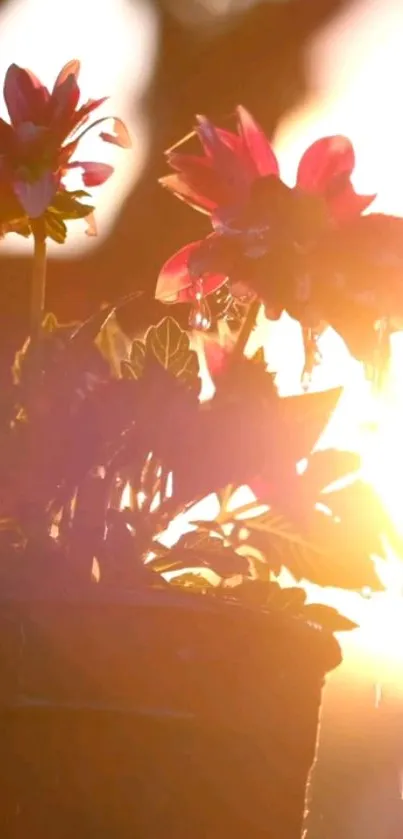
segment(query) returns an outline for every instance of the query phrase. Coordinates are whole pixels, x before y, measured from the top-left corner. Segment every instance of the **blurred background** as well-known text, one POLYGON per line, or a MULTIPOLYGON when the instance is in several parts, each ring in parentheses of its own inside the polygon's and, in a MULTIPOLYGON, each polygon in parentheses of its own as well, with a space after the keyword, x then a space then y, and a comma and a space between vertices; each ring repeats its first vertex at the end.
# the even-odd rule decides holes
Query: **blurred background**
MULTIPOLYGON (((136 289, 145 293, 128 315, 127 328, 134 332, 162 313, 153 296, 157 273, 164 260, 181 245, 204 233, 205 221, 160 189, 156 180, 165 173, 163 151, 191 130, 195 113, 205 113, 225 125, 238 102, 244 104, 262 124, 278 151, 285 180, 291 183, 302 151, 312 140, 329 133, 346 133, 353 140, 357 153, 356 187, 365 192, 378 192, 376 208, 403 215, 402 152, 403 0, 176 0, 4 0, 0 4, 0 78, 12 61, 31 68, 44 82, 51 84, 63 63, 74 57, 82 61, 81 85, 83 98, 112 97, 102 112, 123 116, 130 126, 134 144, 134 154, 107 147, 89 134, 84 159, 109 161, 116 165, 117 176, 95 194, 99 234, 95 241, 84 236, 79 222, 74 224, 67 246, 51 246, 47 307, 62 320, 82 318, 104 302, 112 301, 136 289)), ((402 728, 403 654, 399 620, 381 628, 381 645, 374 614, 352 600, 350 614, 362 611, 364 627, 345 643, 345 664, 332 676, 326 689, 318 766, 312 781, 312 804, 307 828, 310 839, 403 839, 403 814, 401 788, 403 747, 402 728)), ((0 375, 6 380, 11 357, 26 336, 28 316, 29 244, 10 237, 0 244, 0 375)), ((395 615, 402 611, 398 600, 395 615)))

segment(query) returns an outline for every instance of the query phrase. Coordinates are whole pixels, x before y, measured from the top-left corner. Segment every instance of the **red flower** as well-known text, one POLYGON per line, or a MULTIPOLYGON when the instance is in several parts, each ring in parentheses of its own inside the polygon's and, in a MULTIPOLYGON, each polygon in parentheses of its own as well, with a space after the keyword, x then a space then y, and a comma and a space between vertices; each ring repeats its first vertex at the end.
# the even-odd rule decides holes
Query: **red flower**
POLYGON ((164 265, 157 284, 156 297, 165 302, 192 301, 199 292, 207 295, 217 290, 229 276, 237 282, 248 284, 243 257, 247 257, 249 262, 285 247, 305 251, 312 246, 323 229, 343 225, 361 214, 369 205, 375 196, 358 196, 352 187, 351 178, 355 162, 353 147, 348 139, 340 136, 322 138, 309 147, 299 163, 296 187, 290 190, 280 179, 277 159, 264 132, 244 108, 238 106, 238 134, 218 129, 204 117, 199 117, 196 132, 203 146, 204 156, 187 155, 174 150, 167 153, 168 162, 176 172, 161 179, 163 185, 186 202, 210 215, 214 232, 205 242, 192 243, 181 250, 164 265))
MULTIPOLYGON (((90 100, 79 106, 80 91, 77 80, 80 67, 79 61, 71 61, 63 67, 58 76, 51 92, 29 71, 12 64, 7 71, 4 87, 4 96, 10 119, 10 124, 0 118, 0 185, 1 203, 0 220, 5 221, 23 217, 36 218, 42 216, 51 204, 58 190, 63 188, 63 177, 69 169, 79 167, 83 173, 84 186, 96 186, 104 182, 113 171, 112 167, 101 163, 70 161, 88 127, 78 134, 78 130, 87 122, 89 115, 106 99, 90 100)), ((114 118, 114 134, 100 132, 101 139, 127 148, 130 144, 129 135, 123 123, 114 118)), ((91 128, 104 120, 99 120, 91 128)))

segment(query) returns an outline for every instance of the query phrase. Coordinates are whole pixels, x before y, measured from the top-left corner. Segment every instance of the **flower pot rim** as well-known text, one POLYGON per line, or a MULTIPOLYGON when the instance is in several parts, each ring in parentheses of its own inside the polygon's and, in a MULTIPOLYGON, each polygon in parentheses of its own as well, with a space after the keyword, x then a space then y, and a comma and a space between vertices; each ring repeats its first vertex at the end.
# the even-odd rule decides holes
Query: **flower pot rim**
POLYGON ((221 617, 225 620, 242 620, 267 624, 267 628, 287 633, 298 646, 305 643, 311 645, 312 651, 327 647, 329 651, 329 669, 336 667, 341 659, 339 644, 333 633, 319 625, 300 616, 262 606, 253 605, 230 600, 219 600, 200 593, 179 591, 170 587, 144 587, 130 590, 106 588, 94 584, 87 587, 25 591, 16 591, 14 595, 4 593, 0 594, 0 611, 15 606, 27 614, 32 613, 40 606, 49 607, 57 612, 71 607, 76 613, 84 608, 92 615, 98 606, 103 610, 109 607, 113 609, 180 610, 184 615, 221 617))

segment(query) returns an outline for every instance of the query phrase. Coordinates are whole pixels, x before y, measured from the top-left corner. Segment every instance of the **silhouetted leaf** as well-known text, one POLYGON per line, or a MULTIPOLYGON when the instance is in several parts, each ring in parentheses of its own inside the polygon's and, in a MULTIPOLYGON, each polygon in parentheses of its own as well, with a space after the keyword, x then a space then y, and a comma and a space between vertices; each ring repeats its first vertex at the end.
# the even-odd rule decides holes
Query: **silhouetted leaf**
POLYGON ((199 374, 199 367, 197 354, 190 349, 190 343, 187 335, 172 317, 166 317, 156 326, 150 327, 146 334, 146 353, 155 357, 161 366, 177 377, 186 382, 193 384, 197 381, 199 374))
POLYGON ((253 363, 261 366, 265 368, 266 370, 267 364, 265 357, 264 348, 260 347, 254 354, 250 359, 253 363))
POLYGON ((277 607, 298 615, 304 607, 306 599, 306 593, 304 589, 300 587, 284 587, 278 586, 278 588, 272 590, 276 592, 270 599, 270 604, 274 603, 277 607))
POLYGON ((135 373, 133 367, 130 362, 123 360, 120 365, 120 370, 122 378, 123 378, 131 380, 136 379, 135 373))
POLYGON ((321 604, 310 604, 304 606, 303 615, 307 620, 317 624, 333 632, 350 631, 357 628, 357 624, 339 613, 335 608, 321 604))
POLYGON ((67 228, 65 224, 62 219, 55 215, 48 212, 45 216, 45 230, 46 236, 48 236, 54 241, 59 244, 63 244, 65 242, 67 235, 67 228))
POLYGON ((279 415, 281 419, 282 430, 281 435, 281 443, 288 442, 288 450, 292 453, 295 463, 309 456, 335 410, 342 394, 342 388, 336 388, 316 393, 309 393, 297 396, 284 397, 279 400, 279 415))
POLYGON ((146 348, 144 341, 137 339, 133 341, 131 350, 130 359, 131 366, 134 376, 137 380, 142 374, 144 369, 145 360, 146 348))
POLYGON ((71 335, 71 341, 76 344, 92 344, 95 340, 109 319, 114 314, 116 306, 112 305, 106 305, 86 320, 78 325, 71 335))
POLYGON ((361 465, 361 459, 359 455, 353 452, 334 449, 327 449, 323 450, 317 450, 310 455, 307 468, 302 477, 304 494, 309 494, 316 502, 320 493, 330 485, 358 471, 361 465))
POLYGON ((281 567, 288 569, 296 580, 304 579, 322 586, 329 586, 355 590, 361 590, 366 587, 379 592, 383 588, 376 573, 374 563, 370 556, 370 552, 363 547, 361 542, 354 543, 345 532, 343 525, 330 516, 314 509, 308 533, 302 532, 291 522, 283 516, 272 511, 242 522, 249 534, 243 543, 245 550, 249 544, 258 549, 274 573, 278 573, 281 567))
POLYGON ((55 196, 50 207, 45 215, 45 223, 51 217, 63 220, 72 220, 84 218, 90 214, 94 209, 93 205, 87 204, 83 204, 77 199, 90 197, 90 194, 82 190, 78 190, 73 192, 63 191, 59 191, 55 196))
POLYGON ((225 578, 240 574, 249 574, 250 567, 248 559, 236 553, 231 547, 227 547, 222 539, 212 537, 203 532, 196 531, 184 535, 171 551, 174 558, 181 562, 184 568, 200 567, 205 566, 210 568, 221 577, 225 578))

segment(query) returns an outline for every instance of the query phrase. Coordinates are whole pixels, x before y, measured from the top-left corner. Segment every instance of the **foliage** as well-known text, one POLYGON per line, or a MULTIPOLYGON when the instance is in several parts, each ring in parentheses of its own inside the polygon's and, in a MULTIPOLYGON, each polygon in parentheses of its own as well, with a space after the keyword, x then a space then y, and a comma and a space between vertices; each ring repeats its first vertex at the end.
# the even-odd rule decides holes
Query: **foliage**
MULTIPOLYGON (((355 161, 352 146, 346 138, 325 138, 309 148, 300 162, 296 189, 289 189, 280 179, 277 159, 261 129, 243 108, 238 108, 238 135, 217 128, 200 116, 197 131, 205 155, 200 158, 172 151, 167 158, 175 173, 163 179, 165 187, 209 215, 214 232, 203 241, 188 245, 166 263, 159 278, 156 295, 166 302, 191 302, 190 327, 208 329, 218 321, 226 321, 226 346, 217 346, 210 335, 205 357, 216 390, 211 400, 201 403, 201 370, 191 337, 173 317, 166 317, 131 341, 119 327, 119 313, 134 297, 103 308, 84 323, 61 324, 43 309, 46 281, 46 238, 64 243, 69 220, 86 217, 93 234, 92 208, 84 191, 67 192, 64 179, 70 169, 82 169, 84 186, 100 186, 113 171, 107 164, 73 160, 87 118, 105 100, 90 100, 79 108, 78 61, 63 67, 50 93, 31 72, 12 65, 7 72, 4 92, 11 123, 1 122, 6 162, 0 182, 0 233, 16 232, 34 239, 30 335, 14 359, 11 384, 0 400, 0 578, 4 590, 43 591, 46 585, 88 589, 180 586, 184 591, 242 602, 339 631, 355 628, 353 623, 329 607, 307 603, 302 586, 283 587, 284 570, 294 581, 356 590, 381 588, 373 558, 383 556, 385 538, 399 551, 402 546, 380 501, 361 477, 359 460, 354 453, 319 449, 321 436, 338 403, 342 389, 281 398, 261 350, 249 361, 243 354, 261 302, 273 319, 286 311, 301 323, 306 354, 305 377, 318 361, 316 340, 325 323, 337 329, 357 358, 379 369, 387 359, 392 320, 401 316, 399 279, 401 220, 376 215, 360 217, 374 196, 358 196, 350 183, 355 161), (195 504, 208 496, 216 496, 219 512, 208 521, 195 520, 195 504), (253 500, 236 505, 236 490, 249 486, 253 500), (176 527, 173 547, 166 545, 176 527), (382 285, 387 258, 387 283, 382 285), (240 330, 236 342, 230 330, 240 330)), ((126 148, 131 144, 124 124, 114 117, 111 133, 101 131, 102 140, 126 148)))
POLYGON ((373 564, 373 554, 382 555, 381 534, 391 527, 377 499, 369 496, 369 489, 358 477, 359 461, 352 452, 312 451, 340 397, 340 390, 281 398, 259 352, 253 360, 233 357, 216 379, 216 394, 208 403, 200 403, 199 363, 186 334, 171 316, 150 327, 143 340, 130 341, 118 331, 116 315, 120 308, 108 306, 82 324, 59 324, 51 314, 43 322, 41 372, 33 400, 30 388, 32 368, 30 340, 17 355, 13 370, 14 382, 2 431, 0 565, 4 585, 16 580, 34 587, 58 578, 72 586, 94 584, 94 567, 99 587, 172 586, 280 610, 337 631, 353 627, 352 623, 327 607, 306 605, 302 588, 281 588, 276 580, 285 568, 295 580, 353 589, 381 589, 373 564), (219 498, 219 512, 213 521, 192 521, 192 505, 213 492, 219 498), (171 548, 165 547, 163 534, 179 514, 187 513, 193 527, 171 548), (233 509, 234 490, 245 484, 253 488, 259 499, 233 509), (360 528, 357 512, 371 506, 371 527, 360 528), (353 477, 353 482, 339 489, 330 485, 353 477), (298 475, 297 465, 305 457, 308 466, 298 475))

